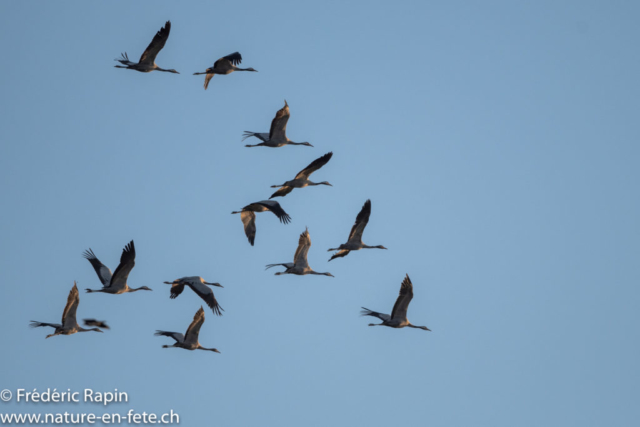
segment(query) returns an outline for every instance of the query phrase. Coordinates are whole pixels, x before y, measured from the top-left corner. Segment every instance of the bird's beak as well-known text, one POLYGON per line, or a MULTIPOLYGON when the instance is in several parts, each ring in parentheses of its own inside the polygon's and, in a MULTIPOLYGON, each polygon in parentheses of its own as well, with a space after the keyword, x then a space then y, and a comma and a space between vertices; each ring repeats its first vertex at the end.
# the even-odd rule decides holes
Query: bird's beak
POLYGON ((218 350, 216 349, 212 350, 217 353, 221 354, 222 353, 218 350))
POLYGON ((223 288, 223 286, 218 283, 214 283, 204 282, 206 285, 210 285, 219 287, 223 288))

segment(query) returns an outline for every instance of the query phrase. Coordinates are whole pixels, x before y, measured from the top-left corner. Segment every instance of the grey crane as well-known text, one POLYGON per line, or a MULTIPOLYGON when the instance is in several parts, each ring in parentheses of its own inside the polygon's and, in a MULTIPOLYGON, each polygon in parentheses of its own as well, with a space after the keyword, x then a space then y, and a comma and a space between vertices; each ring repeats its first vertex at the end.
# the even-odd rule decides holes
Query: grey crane
POLYGON ((251 68, 240 68, 236 66, 242 62, 242 56, 238 51, 216 60, 213 66, 209 68, 204 72, 197 72, 193 75, 200 75, 205 74, 204 88, 207 89, 210 81, 215 74, 226 75, 236 71, 249 71, 256 72, 258 71, 250 67, 251 68))
POLYGON ((325 185, 332 186, 329 182, 325 181, 316 183, 309 180, 309 176, 314 172, 321 168, 328 163, 332 156, 332 152, 329 152, 309 164, 306 168, 299 172, 293 180, 287 181, 281 185, 274 185, 270 188, 280 188, 269 198, 279 197, 283 197, 290 193, 295 188, 303 188, 307 186, 325 185))
POLYGON ((272 121, 270 131, 268 134, 255 132, 245 131, 243 135, 243 141, 252 136, 257 138, 264 142, 253 145, 245 145, 245 147, 256 147, 261 146, 277 148, 286 145, 303 145, 313 147, 309 142, 301 142, 299 143, 289 140, 286 134, 286 128, 290 115, 289 107, 285 99, 285 106, 277 112, 275 117, 272 121))
POLYGON ((244 227, 245 233, 252 247, 254 244, 256 232, 255 217, 256 219, 255 212, 259 212, 270 211, 278 217, 281 223, 287 224, 291 221, 291 217, 284 211, 278 202, 270 200, 265 200, 253 203, 252 203, 242 208, 242 210, 232 212, 232 214, 240 214, 244 227))
POLYGON ((177 298, 183 291, 186 285, 187 286, 192 289, 199 297, 203 299, 216 315, 221 315, 221 310, 224 311, 218 303, 212 290, 209 286, 224 287, 218 283, 214 283, 206 282, 201 276, 191 276, 178 279, 171 282, 167 281, 163 283, 172 285, 170 292, 170 298, 173 299, 177 298))
POLYGON ((121 58, 115 60, 123 65, 115 65, 116 68, 122 68, 134 70, 141 72, 161 71, 175 73, 179 74, 175 69, 165 69, 161 68, 155 64, 155 59, 164 46, 169 36, 171 28, 171 22, 167 21, 164 27, 158 31, 140 58, 139 62, 137 63, 130 61, 126 52, 122 54, 121 58))
POLYGON ((101 321, 94 319, 83 319, 83 322, 85 326, 92 326, 97 327, 103 329, 110 329, 110 328, 106 323, 105 321, 101 321))
POLYGON ((141 290, 152 291, 146 285, 139 288, 130 288, 127 283, 128 277, 135 264, 135 250, 134 241, 132 240, 124 248, 121 256, 120 263, 112 275, 110 269, 100 262, 91 249, 86 250, 83 255, 91 264, 104 287, 98 290, 86 289, 87 293, 96 292, 101 292, 111 294, 120 294, 130 292, 135 292, 141 290))
POLYGON ((79 294, 76 282, 74 280, 74 284, 68 296, 66 305, 63 312, 61 324, 40 322, 36 321, 31 321, 30 326, 34 328, 37 327, 42 327, 46 326, 55 328, 54 333, 47 335, 46 338, 59 335, 70 335, 79 332, 95 331, 96 332, 104 332, 98 328, 85 329, 79 326, 76 319, 76 313, 79 302, 79 294))
POLYGON ((278 272, 274 275, 292 274, 299 275, 315 274, 313 275, 322 275, 334 277, 331 273, 326 272, 322 273, 313 271, 310 267, 307 261, 307 255, 312 242, 307 228, 300 236, 299 243, 294 256, 294 263, 288 263, 270 264, 265 267, 268 269, 275 266, 282 266, 287 269, 283 272, 278 272))
POLYGON ((388 249, 382 245, 374 246, 368 246, 362 242, 362 234, 369 220, 371 209, 371 201, 367 200, 358 215, 357 215, 355 223, 352 228, 349 237, 348 242, 339 246, 338 248, 328 249, 328 251, 339 251, 330 258, 329 261, 339 257, 343 257, 349 254, 350 251, 354 251, 366 248, 388 249))
POLYGON ((221 352, 214 348, 208 348, 202 347, 198 340, 199 333, 202 325, 205 319, 204 310, 201 306, 194 316, 193 320, 184 335, 180 333, 157 330, 154 335, 159 336, 167 336, 173 338, 176 342, 172 345, 163 345, 162 348, 172 348, 170 347, 182 348, 188 350, 205 350, 219 353, 221 352))
POLYGON ((369 326, 386 326, 394 328, 400 328, 407 327, 423 329, 423 330, 430 331, 430 329, 425 326, 416 326, 411 324, 407 319, 407 312, 409 304, 413 297, 413 286, 408 274, 407 274, 402 283, 398 297, 390 315, 373 311, 363 307, 361 313, 364 317, 366 315, 379 318, 383 322, 380 324, 369 324, 369 326))

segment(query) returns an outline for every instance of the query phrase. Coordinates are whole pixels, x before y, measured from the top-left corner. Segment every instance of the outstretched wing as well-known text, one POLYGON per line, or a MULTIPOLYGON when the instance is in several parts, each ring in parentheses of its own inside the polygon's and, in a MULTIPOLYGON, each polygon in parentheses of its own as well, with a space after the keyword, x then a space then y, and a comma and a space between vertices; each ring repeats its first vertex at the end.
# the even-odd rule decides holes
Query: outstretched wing
POLYGON ((170 299, 174 299, 176 298, 183 292, 185 285, 182 281, 178 280, 179 281, 174 281, 170 290, 170 299))
POLYGON ((376 317, 383 321, 387 321, 391 319, 391 316, 390 316, 386 314, 373 311, 368 309, 364 307, 360 307, 364 310, 361 310, 361 315, 363 316, 367 316, 365 315, 376 317))
POLYGON ((336 258, 343 257, 344 257, 350 253, 350 250, 343 249, 341 250, 340 250, 334 254, 333 254, 329 260, 330 261, 336 258))
POLYGON ((275 117, 272 122, 269 134, 269 139, 274 139, 274 135, 279 138, 286 139, 286 126, 290 116, 289 108, 287 103, 285 100, 285 106, 277 112, 275 117))
POLYGON ((141 64, 145 63, 151 65, 155 63, 156 56, 164 46, 169 36, 171 25, 170 21, 167 21, 164 27, 159 30, 156 34, 153 39, 144 52, 141 56, 139 62, 141 64))
POLYGON ((204 311, 202 307, 196 312, 196 313, 192 322, 188 328, 185 335, 185 343, 194 343, 198 342, 198 337, 200 329, 205 319, 204 311))
POLYGON ((296 179, 308 178, 311 174, 321 168, 327 163, 328 163, 332 156, 332 151, 326 154, 315 160, 311 163, 304 169, 297 174, 295 178, 296 179))
POLYGON ((214 294, 212 290, 205 285, 200 283, 188 282, 190 287, 199 297, 205 301, 209 308, 211 308, 214 314, 221 316, 221 310, 224 311, 217 301, 214 294))
POLYGON ((125 247, 121 256, 120 263, 116 269, 111 279, 111 281, 108 287, 114 289, 123 289, 127 283, 128 276, 135 264, 135 255, 136 257, 134 242, 132 239, 125 247))
POLYGON ((58 324, 41 322, 31 320, 29 326, 32 328, 48 326, 50 327, 57 328, 61 327, 63 325, 58 324))
POLYGON ((214 74, 215 73, 207 73, 205 77, 204 84, 204 89, 206 90, 208 87, 210 80, 213 78, 214 74))
MULTIPOLYGON (((242 60, 242 56, 239 52, 235 52, 233 53, 228 55, 220 59, 224 59, 227 60, 236 66, 240 64, 242 60)), ((214 63, 214 67, 215 69, 215 65, 214 63)))
POLYGON ((394 319, 402 320, 406 319, 407 312, 409 304, 413 297, 413 287, 408 275, 407 274, 402 283, 398 297, 391 313, 391 318, 394 319))
POLYGON ((156 336, 165 336, 173 338, 176 342, 180 343, 184 342, 184 335, 181 333, 165 331, 158 330, 153 334, 156 336))
POLYGON ((62 322, 63 327, 68 328, 76 324, 77 324, 76 317, 76 313, 79 302, 79 293, 77 287, 77 285, 74 281, 74 285, 70 292, 68 296, 67 302, 62 316, 62 322))
POLYGON ((87 259, 91 264, 96 272, 103 286, 107 286, 110 282, 112 275, 112 273, 110 269, 100 262, 93 252, 91 248, 90 248, 83 253, 83 257, 87 259))
POLYGON ((252 247, 254 244, 256 232, 255 217, 256 219, 255 213, 251 211, 242 211, 240 215, 243 223, 245 233, 252 247))
POLYGON ((261 205, 276 215, 282 223, 286 224, 290 222, 291 218, 282 208, 278 202, 270 200, 264 200, 255 203, 261 205))
POLYGON ((303 268, 308 268, 307 256, 311 243, 310 236, 307 228, 305 232, 301 233, 299 240, 299 244, 296 250, 294 257, 294 263, 296 267, 303 268))
POLYGON ((293 189, 293 187, 286 186, 282 186, 275 192, 270 196, 270 200, 271 199, 275 197, 282 197, 290 193, 293 189))
POLYGON ((242 141, 252 136, 257 138, 266 143, 269 139, 269 134, 267 133, 252 132, 248 131, 244 131, 242 141))
POLYGON ((266 265, 266 268, 264 269, 268 269, 277 266, 282 266, 286 268, 287 269, 292 268, 294 265, 294 263, 278 263, 276 264, 272 264, 266 265))
POLYGON ((368 199, 363 206, 356 218, 355 224, 353 226, 350 233, 348 241, 360 243, 361 241, 363 232, 369 220, 370 215, 371 211, 371 201, 368 199))
POLYGON ((96 327, 106 329, 110 329, 108 325, 107 325, 105 321, 99 321, 95 319, 83 319, 83 322, 85 326, 96 327))

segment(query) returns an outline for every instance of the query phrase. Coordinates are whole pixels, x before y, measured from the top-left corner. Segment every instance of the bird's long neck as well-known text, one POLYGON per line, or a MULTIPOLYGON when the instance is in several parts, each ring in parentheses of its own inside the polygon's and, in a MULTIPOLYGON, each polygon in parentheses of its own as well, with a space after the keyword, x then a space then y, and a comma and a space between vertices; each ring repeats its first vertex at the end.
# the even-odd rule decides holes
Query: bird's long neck
POLYGON ((312 270, 308 273, 310 274, 319 275, 331 276, 332 277, 331 273, 327 272, 316 272, 312 270))
POLYGON ((430 329, 425 326, 416 326, 409 323, 407 326, 409 327, 421 329, 428 331, 432 331, 430 329))
POLYGON ((172 69, 163 69, 159 67, 156 66, 155 70, 160 71, 174 73, 179 74, 176 70, 172 69))
POLYGON ((85 329, 81 327, 78 327, 78 332, 85 332, 92 331, 101 332, 103 331, 98 328, 95 328, 85 329))
POLYGON ((363 244, 362 248, 367 248, 372 249, 370 248, 386 249, 385 247, 381 245, 373 246, 369 246, 365 244, 363 244))
POLYGON ((305 145, 308 143, 304 142, 294 142, 290 140, 288 142, 287 140, 287 145, 305 145))
POLYGON ((141 290, 148 290, 143 287, 139 287, 141 288, 128 288, 128 291, 126 292, 135 292, 141 290))
POLYGON ((332 185, 327 182, 326 181, 322 182, 315 183, 315 182, 308 181, 308 184, 306 184, 312 186, 323 185, 327 185, 331 186, 332 185))

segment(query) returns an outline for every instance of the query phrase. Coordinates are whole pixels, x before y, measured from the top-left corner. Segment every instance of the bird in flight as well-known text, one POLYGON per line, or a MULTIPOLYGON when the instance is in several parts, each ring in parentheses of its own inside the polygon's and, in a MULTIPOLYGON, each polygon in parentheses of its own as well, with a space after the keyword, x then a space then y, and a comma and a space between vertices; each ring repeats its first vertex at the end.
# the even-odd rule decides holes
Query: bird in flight
POLYGON ((31 321, 30 326, 34 328, 37 327, 51 327, 55 328, 54 333, 47 335, 46 338, 59 335, 70 335, 79 332, 95 331, 96 332, 104 332, 97 328, 85 329, 79 326, 76 319, 76 314, 79 303, 79 294, 76 282, 75 282, 68 296, 66 305, 63 312, 61 324, 40 322, 36 321, 31 321))
POLYGON ((207 89, 210 81, 215 74, 226 75, 236 71, 249 71, 256 72, 258 71, 250 67, 251 68, 240 68, 236 66, 242 62, 242 56, 238 51, 216 60, 213 66, 209 68, 204 72, 197 72, 193 75, 200 75, 205 74, 204 88, 207 89))
POLYGON ((130 292, 135 292, 141 290, 152 291, 146 285, 139 288, 130 288, 127 283, 128 277, 135 264, 135 248, 133 240, 124 247, 121 257, 120 262, 112 276, 110 269, 100 262, 91 249, 86 250, 83 255, 91 264, 104 287, 98 290, 86 289, 87 293, 96 292, 100 292, 112 294, 120 294, 130 292))
POLYGON ((362 242, 362 234, 369 220, 371 209, 371 201, 367 200, 358 215, 357 215, 355 223, 352 228, 349 237, 348 242, 339 246, 338 248, 328 249, 328 251, 339 251, 330 258, 329 261, 339 257, 343 257, 349 254, 350 251, 354 251, 366 248, 388 249, 382 245, 374 246, 368 246, 362 242))
POLYGON ((309 180, 309 176, 314 172, 321 168, 328 163, 332 156, 332 151, 326 154, 310 163, 306 168, 299 172, 293 180, 287 181, 281 185, 274 185, 270 188, 280 188, 269 198, 279 197, 283 197, 290 193, 295 188, 303 188, 307 186, 325 185, 332 186, 329 182, 325 181, 316 183, 309 180))
POLYGON ((209 286, 224 287, 218 283, 211 283, 204 281, 203 277, 195 276, 190 277, 184 277, 170 282, 166 281, 163 283, 172 285, 170 292, 170 298, 173 299, 177 298, 183 291, 186 285, 187 286, 192 289, 199 297, 203 299, 216 315, 221 315, 221 310, 224 311, 220 306, 217 301, 212 290, 209 286))
POLYGON ((390 315, 377 312, 362 307, 361 314, 376 317, 383 321, 379 324, 369 324, 369 326, 386 326, 394 328, 412 327, 430 331, 430 329, 425 326, 413 326, 407 319, 407 312, 409 304, 413 297, 413 286, 408 274, 407 274, 402 283, 398 297, 390 315))
POLYGON ((289 140, 286 134, 286 128, 290 115, 289 107, 285 99, 285 106, 276 113, 276 115, 271 124, 270 133, 262 133, 245 131, 243 135, 243 141, 252 136, 257 138, 264 142, 253 145, 245 145, 245 147, 256 147, 261 146, 277 148, 286 145, 303 145, 313 147, 309 142, 301 142, 299 143, 289 140))
POLYGON ((99 321, 95 319, 83 319, 83 322, 85 326, 92 326, 97 327, 103 329, 110 329, 110 328, 106 323, 105 321, 99 321))
POLYGON ((180 333, 157 330, 154 335, 159 336, 167 336, 173 338, 176 342, 172 345, 163 345, 162 348, 172 348, 170 347, 182 348, 188 350, 206 350, 218 353, 221 352, 214 348, 203 348, 198 341, 199 333, 202 325, 205 319, 204 311, 202 307, 200 308, 196 313, 191 324, 184 335, 180 333))
POLYGON ((254 244, 256 232, 255 217, 256 219, 255 212, 259 212, 270 211, 278 217, 281 223, 287 224, 291 221, 291 217, 284 211, 278 202, 270 200, 265 200, 253 203, 246 206, 240 211, 235 211, 231 214, 240 214, 244 227, 245 233, 252 247, 254 244))
POLYGON ((171 28, 171 22, 167 21, 164 27, 159 30, 140 58, 139 62, 137 63, 130 61, 126 52, 122 54, 121 58, 115 60, 123 65, 115 65, 116 68, 122 68, 135 70, 141 72, 150 72, 155 70, 159 71, 175 73, 179 74, 175 69, 165 69, 161 68, 155 64, 155 59, 164 46, 169 36, 171 28))
POLYGON ((287 269, 283 272, 278 272, 274 275, 292 274, 299 275, 315 274, 313 275, 322 275, 334 277, 331 273, 326 272, 322 273, 313 271, 310 267, 307 261, 307 256, 311 243, 310 236, 307 228, 300 236, 299 240, 299 244, 296 250, 293 263, 288 263, 270 264, 265 267, 268 269, 275 266, 282 266, 287 269))

